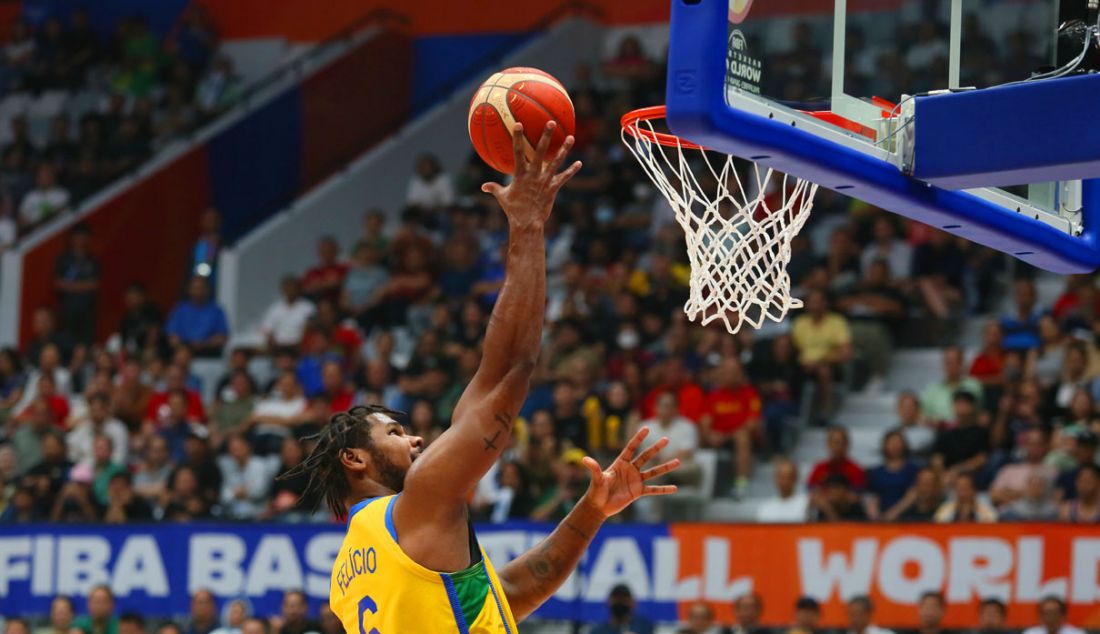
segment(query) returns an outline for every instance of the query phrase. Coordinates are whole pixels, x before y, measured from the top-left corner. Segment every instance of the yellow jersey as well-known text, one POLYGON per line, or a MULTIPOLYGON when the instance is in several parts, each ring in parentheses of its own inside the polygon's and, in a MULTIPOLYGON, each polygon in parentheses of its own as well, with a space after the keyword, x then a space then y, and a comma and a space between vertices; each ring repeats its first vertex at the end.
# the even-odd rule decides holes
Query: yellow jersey
POLYGON ((494 568, 480 547, 481 560, 465 570, 454 573, 440 573, 425 568, 408 557, 399 546, 398 535, 393 522, 395 496, 368 499, 354 506, 349 513, 347 533, 333 567, 330 590, 330 607, 340 619, 346 632, 353 634, 518 634, 518 629, 494 568))

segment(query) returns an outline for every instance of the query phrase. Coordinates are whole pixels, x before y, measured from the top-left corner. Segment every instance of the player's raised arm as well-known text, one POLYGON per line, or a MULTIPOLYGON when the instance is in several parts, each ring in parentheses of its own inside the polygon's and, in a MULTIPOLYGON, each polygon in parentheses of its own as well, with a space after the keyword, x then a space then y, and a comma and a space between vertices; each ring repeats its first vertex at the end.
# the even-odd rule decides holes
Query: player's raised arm
MULTIPOLYGON (((581 168, 578 162, 558 172, 574 141, 570 135, 556 154, 547 153, 555 125, 551 122, 545 129, 531 159, 522 150, 527 144, 519 123, 513 131, 515 166, 514 180, 506 188, 492 182, 482 187, 499 201, 509 223, 509 235, 505 279, 487 328, 480 367, 456 406, 450 428, 410 467, 402 494, 394 509, 398 531, 415 531, 436 536, 430 552, 422 553, 419 544, 400 539, 406 552, 425 565, 437 564, 440 568, 466 564, 449 558, 455 549, 438 543, 439 529, 466 536, 466 501, 471 491, 509 443, 513 420, 525 399, 538 355, 542 333, 546 284, 544 227, 559 188, 581 168)), ((459 541, 458 560, 468 556, 459 541)))

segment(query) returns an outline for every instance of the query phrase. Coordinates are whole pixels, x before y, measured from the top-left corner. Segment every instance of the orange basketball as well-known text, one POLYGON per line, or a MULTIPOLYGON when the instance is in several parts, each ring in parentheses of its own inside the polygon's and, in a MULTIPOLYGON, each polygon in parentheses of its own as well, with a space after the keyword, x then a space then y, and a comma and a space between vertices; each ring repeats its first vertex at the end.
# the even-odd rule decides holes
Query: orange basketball
POLYGON ((504 173, 513 173, 514 161, 511 131, 516 122, 522 123, 526 140, 523 150, 529 156, 533 156, 535 147, 549 120, 558 123, 551 140, 550 153, 556 152, 567 136, 575 133, 575 115, 571 99, 562 84, 548 73, 533 68, 515 67, 496 72, 480 86, 470 103, 468 124, 471 140, 479 156, 494 169, 504 173))

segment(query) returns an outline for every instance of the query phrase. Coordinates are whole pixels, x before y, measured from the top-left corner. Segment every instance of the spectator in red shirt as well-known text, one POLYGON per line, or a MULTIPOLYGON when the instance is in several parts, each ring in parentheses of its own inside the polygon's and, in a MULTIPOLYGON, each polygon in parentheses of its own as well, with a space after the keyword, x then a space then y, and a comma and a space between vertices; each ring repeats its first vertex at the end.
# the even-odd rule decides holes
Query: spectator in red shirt
POLYGON ((735 357, 726 357, 721 363, 717 371, 716 386, 706 395, 704 412, 701 419, 704 441, 712 447, 728 447, 731 443, 735 450, 736 467, 735 494, 739 497, 747 487, 748 477, 751 472, 753 441, 760 429, 762 401, 754 387, 747 382, 742 365, 735 357))
POLYGON ((690 372, 685 366, 682 359, 674 356, 667 359, 661 369, 663 380, 655 387, 647 393, 641 404, 640 411, 642 420, 652 418, 656 415, 656 402, 661 393, 670 392, 676 396, 679 404, 678 413, 694 422, 698 423, 701 419, 705 410, 705 394, 702 388, 694 381, 690 372))
POLYGON ((57 392, 56 383, 51 373, 43 373, 37 381, 37 398, 29 403, 18 415, 18 421, 23 422, 29 420, 34 416, 36 403, 43 403, 49 408, 53 424, 63 429, 70 412, 69 401, 57 392))
POLYGON ((866 484, 866 475, 863 469, 848 457, 850 442, 848 432, 845 428, 833 426, 829 429, 827 437, 827 445, 829 458, 815 465, 808 479, 808 487, 813 488, 821 486, 830 475, 838 474, 843 476, 853 488, 860 491, 864 489, 866 484))
POLYGON ((998 321, 988 321, 983 328, 983 341, 981 349, 972 362, 969 370, 969 374, 980 381, 985 387, 1002 385, 1003 379, 1003 372, 1005 364, 1005 352, 1003 346, 1003 329, 998 321))
POLYGON ((318 243, 318 255, 319 263, 307 271, 302 279, 302 285, 305 295, 314 301, 324 298, 338 302, 344 279, 348 271, 348 265, 339 261, 340 248, 335 238, 331 236, 323 236, 318 243))
POLYGON ((146 410, 145 423, 151 423, 158 428, 162 427, 168 420, 170 414, 168 404, 169 398, 173 391, 181 390, 187 394, 187 417, 192 420, 205 421, 206 417, 201 395, 195 390, 187 388, 185 372, 179 366, 171 365, 165 371, 165 384, 163 389, 156 391, 149 400, 146 410))

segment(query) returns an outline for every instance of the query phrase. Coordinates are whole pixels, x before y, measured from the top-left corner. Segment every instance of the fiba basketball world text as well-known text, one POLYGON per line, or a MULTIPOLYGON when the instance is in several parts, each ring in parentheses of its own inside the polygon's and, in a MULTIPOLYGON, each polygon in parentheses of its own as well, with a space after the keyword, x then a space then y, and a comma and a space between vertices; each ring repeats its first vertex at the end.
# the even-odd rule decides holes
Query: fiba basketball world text
POLYGON ((761 94, 760 86, 762 75, 762 62, 748 53, 748 41, 741 31, 734 29, 729 36, 727 64, 727 88, 736 88, 754 94, 761 94))
MULTIPOLYGON (((1087 625, 1100 625, 1090 607, 1100 603, 1100 536, 1073 532, 1075 527, 1016 525, 967 527, 945 526, 867 527, 829 531, 821 527, 734 526, 671 524, 613 527, 595 541, 575 574, 539 612, 544 618, 598 618, 606 612, 606 596, 614 584, 626 583, 655 616, 675 620, 679 605, 702 599, 728 606, 732 598, 753 590, 771 598, 776 605, 792 605, 799 595, 810 595, 835 608, 846 597, 864 593, 874 596, 882 614, 901 624, 910 618, 921 593, 930 588, 943 589, 950 607, 965 618, 974 597, 995 596, 1014 606, 1033 603, 1046 594, 1065 596, 1076 619, 1087 625), (769 548, 758 548, 765 538, 769 548)), ((259 611, 277 611, 283 589, 300 588, 315 602, 328 596, 331 570, 344 534, 325 526, 289 526, 278 530, 249 526, 220 527, 183 525, 139 529, 66 527, 50 532, 12 531, 0 537, 0 606, 17 605, 30 614, 46 614, 54 595, 85 596, 97 583, 111 586, 122 610, 140 607, 168 614, 187 613, 190 593, 206 588, 222 599, 246 596, 259 611)), ((500 566, 539 543, 546 531, 542 527, 522 524, 483 526, 478 531, 488 557, 500 566)), ((379 564, 373 550, 364 545, 335 576, 341 587, 354 575, 373 573, 379 564)))

